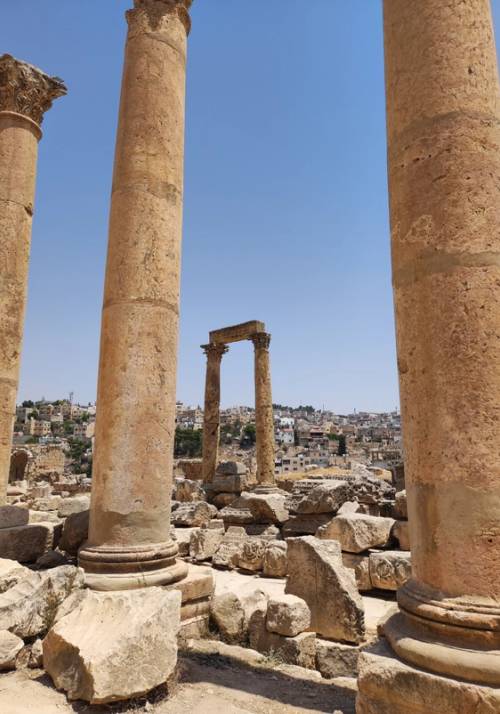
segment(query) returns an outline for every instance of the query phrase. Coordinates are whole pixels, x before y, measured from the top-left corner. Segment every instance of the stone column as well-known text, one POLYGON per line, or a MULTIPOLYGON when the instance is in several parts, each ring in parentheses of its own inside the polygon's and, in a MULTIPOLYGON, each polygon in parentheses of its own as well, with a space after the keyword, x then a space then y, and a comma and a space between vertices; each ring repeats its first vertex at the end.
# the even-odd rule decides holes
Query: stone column
POLYGON ((401 612, 386 623, 385 633, 393 649, 408 665, 388 665, 368 655, 361 667, 358 712, 417 712, 500 711, 500 691, 487 685, 500 685, 500 350, 500 96, 490 4, 487 0, 461 2, 384 0, 389 177, 394 289, 407 492, 414 576, 397 594, 401 612), (434 679, 419 668, 435 673, 434 679))
POLYGON ((202 466, 204 484, 212 483, 217 466, 220 425, 220 369, 222 357, 229 349, 225 344, 208 344, 201 346, 207 356, 207 364, 205 390, 204 419, 203 432, 203 461, 202 466))
POLYGON ((44 114, 51 106, 53 101, 67 92, 61 79, 50 77, 35 67, 4 54, 0 59, 0 301, 0 504, 5 503, 9 473, 12 438, 20 364, 26 300, 38 147, 42 134, 40 127, 44 114))
POLYGON ((122 589, 174 582, 186 574, 186 566, 175 558, 179 550, 170 537, 170 520, 175 420, 175 396, 178 330, 180 261, 182 222, 185 83, 187 34, 190 28, 188 9, 192 0, 134 0, 135 9, 127 12, 128 27, 112 190, 108 253, 102 321, 93 482, 88 544, 80 551, 80 563, 85 570, 88 584, 97 590, 122 589))
POLYGON ((256 333, 251 339, 254 345, 255 361, 255 410, 256 432, 257 481, 260 488, 275 489, 275 463, 274 428, 269 349, 271 335, 267 333, 256 333))

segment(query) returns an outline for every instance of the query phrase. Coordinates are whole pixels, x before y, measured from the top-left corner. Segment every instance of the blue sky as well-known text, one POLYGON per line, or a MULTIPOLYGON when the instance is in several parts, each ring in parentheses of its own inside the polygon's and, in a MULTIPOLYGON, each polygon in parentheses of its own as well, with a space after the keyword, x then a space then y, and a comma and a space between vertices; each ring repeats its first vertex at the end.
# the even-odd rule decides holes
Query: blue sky
MULTIPOLYGON (((192 10, 193 29, 189 39, 187 103, 185 199, 180 347, 177 398, 191 404, 203 402, 205 359, 199 347, 211 329, 251 319, 264 319, 272 336, 273 401, 290 404, 310 403, 339 411, 393 409, 398 402, 389 254, 381 4, 378 0, 195 0, 192 10)), ((0 48, 66 80, 69 92, 46 116, 40 151, 20 398, 60 398, 72 391, 83 402, 95 399, 100 321, 113 152, 126 25, 123 15, 132 0, 22 0, 2 6, 0 48)), ((252 345, 234 345, 223 360, 222 399, 224 405, 253 403, 252 345)), ((492 0, 496 24, 500 24, 500 0, 492 0)))

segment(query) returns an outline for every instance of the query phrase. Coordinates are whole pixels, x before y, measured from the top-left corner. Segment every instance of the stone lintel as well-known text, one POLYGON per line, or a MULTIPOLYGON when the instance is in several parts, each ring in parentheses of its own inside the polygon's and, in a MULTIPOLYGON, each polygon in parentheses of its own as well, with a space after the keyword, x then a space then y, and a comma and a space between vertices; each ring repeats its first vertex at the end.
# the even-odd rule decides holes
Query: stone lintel
POLYGON ((27 117, 39 125, 43 122, 43 114, 52 106, 53 101, 67 93, 66 87, 60 78, 49 76, 41 70, 8 54, 2 54, 0 58, 0 112, 13 112, 27 117))
POLYGON ((254 320, 209 332, 209 337, 210 343, 214 343, 218 344, 223 343, 231 343, 246 340, 250 340, 256 333, 265 333, 266 331, 265 325, 262 321, 254 320))

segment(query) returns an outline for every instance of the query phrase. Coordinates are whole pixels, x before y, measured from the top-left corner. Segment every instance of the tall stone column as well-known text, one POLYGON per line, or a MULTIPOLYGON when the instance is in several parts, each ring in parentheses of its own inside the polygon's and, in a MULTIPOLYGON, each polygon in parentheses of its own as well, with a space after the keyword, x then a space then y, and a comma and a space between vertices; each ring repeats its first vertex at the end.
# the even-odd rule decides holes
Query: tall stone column
POLYGON ((275 489, 275 464, 274 431, 269 348, 272 335, 268 333, 256 333, 251 339, 254 345, 255 365, 255 410, 256 432, 257 481, 260 488, 275 489))
POLYGON ((40 127, 44 114, 51 106, 53 101, 67 92, 61 79, 48 76, 40 70, 5 53, 0 59, 0 316, 0 505, 5 504, 9 472, 11 448, 19 374, 26 301, 38 148, 38 143, 42 136, 40 127))
POLYGON ((208 344, 201 346, 207 356, 203 434, 203 460, 202 464, 203 482, 207 484, 212 483, 217 466, 220 426, 220 370, 222 357, 229 349, 225 344, 208 344))
POLYGON ((384 0, 389 177, 394 289, 407 492, 412 549, 413 577, 398 593, 400 612, 386 623, 385 636, 404 664, 390 654, 362 657, 358 713, 500 711, 500 680, 500 350, 500 96, 490 4, 487 0, 461 2, 384 0))
POLYGON ((131 588, 172 582, 186 575, 186 566, 175 558, 178 550, 170 536, 170 521, 175 419, 175 402, 182 219, 186 48, 190 22, 188 10, 192 0, 134 0, 135 9, 127 12, 128 28, 113 179, 108 252, 102 321, 93 483, 88 544, 79 553, 89 586, 102 590, 131 588))

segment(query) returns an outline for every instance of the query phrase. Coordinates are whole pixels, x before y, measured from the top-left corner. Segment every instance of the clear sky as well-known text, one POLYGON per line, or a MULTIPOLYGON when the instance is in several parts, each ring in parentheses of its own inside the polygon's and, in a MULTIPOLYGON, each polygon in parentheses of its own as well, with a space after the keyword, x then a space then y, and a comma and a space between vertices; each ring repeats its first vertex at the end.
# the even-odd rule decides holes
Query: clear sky
MULTIPOLYGON (((195 0, 192 10, 193 29, 189 39, 187 99, 185 205, 178 399, 194 404, 203 402, 205 359, 200 348, 209 330, 250 319, 263 319, 272 335, 273 401, 294 405, 308 403, 337 411, 394 409, 398 400, 389 255, 381 4, 380 0, 195 0)), ((125 33, 124 11, 132 5, 131 0, 23 0, 1 4, 0 49, 64 79, 70 92, 46 114, 40 149, 27 315, 19 398, 64 397, 72 390, 80 402, 95 400, 99 334, 112 166, 125 33)), ((249 343, 234 345, 223 360, 222 399, 224 405, 253 403, 252 349, 249 343)), ((496 24, 500 27, 500 0, 492 0, 496 24)))

